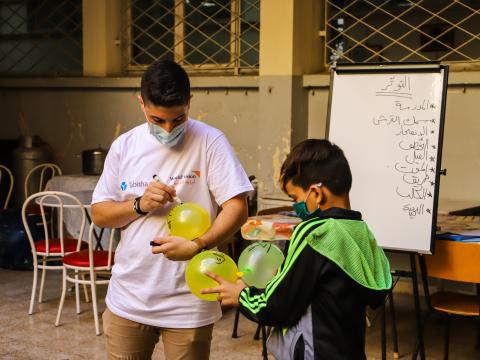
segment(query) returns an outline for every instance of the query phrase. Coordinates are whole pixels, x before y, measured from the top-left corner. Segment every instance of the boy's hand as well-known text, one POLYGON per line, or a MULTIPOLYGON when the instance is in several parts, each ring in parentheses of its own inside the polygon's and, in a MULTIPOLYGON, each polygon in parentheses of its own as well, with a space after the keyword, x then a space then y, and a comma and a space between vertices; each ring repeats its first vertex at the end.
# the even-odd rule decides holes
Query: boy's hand
POLYGON ((241 291, 247 286, 242 279, 237 279, 236 283, 232 283, 217 275, 208 271, 204 273, 214 280, 219 283, 219 286, 211 288, 206 288, 201 290, 201 293, 204 294, 219 293, 217 299, 222 305, 227 306, 229 305, 238 306, 238 299, 241 291))
POLYGON ((174 236, 167 236, 163 237, 155 238, 151 244, 152 246, 152 253, 155 254, 163 253, 165 257, 170 260, 181 261, 188 260, 198 253, 200 249, 198 245, 194 241, 190 241, 182 237, 174 236), (159 246, 155 246, 156 243, 159 246))

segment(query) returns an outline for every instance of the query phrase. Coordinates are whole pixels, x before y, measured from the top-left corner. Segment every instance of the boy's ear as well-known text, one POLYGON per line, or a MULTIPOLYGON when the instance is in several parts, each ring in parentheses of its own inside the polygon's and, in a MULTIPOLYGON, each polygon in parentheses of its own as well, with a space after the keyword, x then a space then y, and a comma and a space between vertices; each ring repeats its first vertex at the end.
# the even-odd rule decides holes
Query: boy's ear
POLYGON ((323 186, 312 185, 311 188, 310 187, 312 193, 314 194, 317 205, 318 206, 325 203, 326 199, 326 193, 324 190, 324 186, 322 185, 323 186))

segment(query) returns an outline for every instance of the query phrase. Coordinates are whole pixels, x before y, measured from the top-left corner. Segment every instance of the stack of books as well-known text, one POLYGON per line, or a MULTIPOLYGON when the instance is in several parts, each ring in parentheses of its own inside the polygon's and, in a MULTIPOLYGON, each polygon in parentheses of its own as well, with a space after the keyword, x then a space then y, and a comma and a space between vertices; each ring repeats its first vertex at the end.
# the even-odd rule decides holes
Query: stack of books
POLYGON ((454 211, 449 213, 439 213, 437 219, 437 224, 438 230, 436 235, 437 239, 443 239, 466 242, 480 242, 480 216, 476 215, 457 215, 459 214, 463 214, 463 212, 454 211))

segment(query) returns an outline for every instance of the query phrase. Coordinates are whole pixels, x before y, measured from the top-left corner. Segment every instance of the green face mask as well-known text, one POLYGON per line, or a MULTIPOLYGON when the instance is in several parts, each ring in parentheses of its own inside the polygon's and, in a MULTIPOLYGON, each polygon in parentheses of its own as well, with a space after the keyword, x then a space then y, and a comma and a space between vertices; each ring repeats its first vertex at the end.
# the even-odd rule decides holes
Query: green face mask
MULTIPOLYGON (((318 206, 314 211, 310 212, 309 212, 307 207, 306 205, 306 201, 311 192, 311 188, 307 194, 305 200, 300 202, 297 202, 292 205, 298 217, 302 219, 302 221, 305 221, 320 215, 321 211, 321 210, 318 206)), ((315 186, 319 187, 323 184, 319 183, 315 186)))

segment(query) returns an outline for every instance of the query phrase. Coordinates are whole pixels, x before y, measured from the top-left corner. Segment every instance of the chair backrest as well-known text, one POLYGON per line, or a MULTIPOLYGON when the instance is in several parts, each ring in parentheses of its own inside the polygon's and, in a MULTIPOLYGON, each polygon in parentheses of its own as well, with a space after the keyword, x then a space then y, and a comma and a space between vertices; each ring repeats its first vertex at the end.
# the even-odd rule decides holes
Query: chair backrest
POLYGON ((480 243, 464 243, 456 241, 441 240, 437 240, 435 244, 435 250, 434 255, 424 255, 428 276, 441 279, 464 282, 475 283, 480 283, 480 243))
MULTIPOLYGON (((95 246, 94 241, 95 237, 94 236, 94 231, 97 226, 92 222, 90 225, 88 236, 89 265, 90 269, 92 272, 94 267, 93 255, 95 246)), ((113 245, 115 238, 115 232, 118 230, 111 227, 110 232, 108 246, 106 251, 108 251, 108 263, 106 267, 103 267, 100 269, 110 271, 113 264, 113 245)))
POLYGON ((59 166, 53 163, 42 163, 32 168, 28 173, 25 179, 24 187, 25 199, 29 197, 29 189, 31 189, 35 186, 34 193, 44 191, 47 181, 54 176, 63 174, 59 166), (38 180, 38 187, 37 184, 30 185, 33 180, 38 180), (38 173, 40 173, 39 179, 38 177, 38 173))
POLYGON ((0 185, 1 185, 4 178, 9 180, 8 181, 8 182, 4 189, 8 189, 7 192, 3 206, 3 209, 7 209, 12 191, 13 189, 14 182, 14 178, 12 173, 6 166, 2 165, 0 165, 0 185))
POLYGON ((280 206, 278 207, 268 208, 257 211, 257 215, 259 216, 264 215, 268 215, 277 214, 281 212, 283 212, 294 211, 293 206, 280 206))
POLYGON ((64 239, 64 226, 63 222, 64 218, 64 208, 78 209, 78 213, 81 219, 80 225, 80 229, 77 241, 76 251, 79 251, 81 246, 81 241, 84 233, 86 221, 86 211, 82 203, 74 196, 68 193, 56 191, 45 191, 36 193, 28 197, 25 201, 22 207, 22 220, 29 240, 33 255, 36 256, 35 240, 33 236, 27 217, 27 209, 34 200, 39 206, 42 219, 43 231, 44 234, 43 239, 46 243, 46 256, 50 256, 50 240, 51 238, 48 226, 49 225, 45 214, 49 212, 44 208, 53 208, 58 209, 57 220, 57 225, 61 249, 61 256, 65 256, 64 239))

